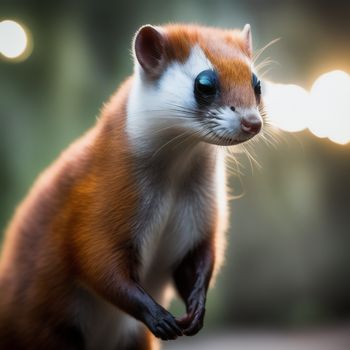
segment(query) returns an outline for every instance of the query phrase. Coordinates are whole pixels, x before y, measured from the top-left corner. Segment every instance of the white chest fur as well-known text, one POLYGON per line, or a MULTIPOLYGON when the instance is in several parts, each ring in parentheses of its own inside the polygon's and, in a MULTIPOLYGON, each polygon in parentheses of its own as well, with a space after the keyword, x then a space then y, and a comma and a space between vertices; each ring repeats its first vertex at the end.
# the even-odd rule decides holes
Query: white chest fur
POLYGON ((191 199, 175 192, 175 189, 169 188, 159 199, 159 203, 153 203, 152 207, 154 211, 145 227, 145 231, 141 235, 140 239, 143 240, 141 252, 142 270, 141 275, 146 284, 155 275, 160 278, 167 278, 175 264, 179 262, 184 256, 202 237, 203 232, 200 221, 200 212, 205 210, 200 205, 205 205, 204 200, 200 203, 200 198, 195 198, 191 199), (154 212, 158 209, 158 213, 154 212))
MULTIPOLYGON (((208 234, 212 234, 213 224, 216 229, 219 216, 226 211, 225 192, 225 178, 223 168, 223 155, 216 150, 212 150, 210 145, 198 145, 198 150, 192 150, 194 154, 187 153, 189 159, 184 158, 175 166, 175 170, 167 172, 163 169, 158 171, 156 180, 147 180, 149 175, 150 179, 153 175, 143 171, 141 190, 143 197, 140 220, 142 224, 137 235, 137 239, 140 249, 141 270, 140 271, 141 283, 154 298, 161 303, 164 301, 164 290, 171 278, 174 268, 189 251, 208 234), (209 152, 209 154, 200 154, 204 152, 209 152)), ((171 155, 173 160, 177 156, 171 155)))

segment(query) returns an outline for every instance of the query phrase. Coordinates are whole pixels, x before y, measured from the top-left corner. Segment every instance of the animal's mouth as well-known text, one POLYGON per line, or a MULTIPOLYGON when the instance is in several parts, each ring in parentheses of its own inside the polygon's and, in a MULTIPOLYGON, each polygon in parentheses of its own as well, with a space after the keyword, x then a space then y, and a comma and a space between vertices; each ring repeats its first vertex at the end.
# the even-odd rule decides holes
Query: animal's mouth
POLYGON ((262 128, 262 125, 253 129, 248 127, 241 123, 240 127, 236 130, 228 129, 221 129, 217 130, 214 128, 207 132, 204 137, 205 141, 212 144, 223 146, 231 146, 240 144, 250 140, 259 134, 262 128))
POLYGON ((248 132, 243 131, 238 134, 236 133, 232 135, 228 133, 220 135, 221 134, 213 133, 210 135, 213 136, 205 140, 206 142, 221 146, 232 146, 240 144, 250 140, 255 136, 259 134, 252 134, 248 132))
POLYGON ((227 146, 236 145, 248 141, 260 133, 263 125, 263 120, 259 111, 254 108, 237 110, 230 108, 222 108, 215 112, 211 111, 205 116, 209 119, 204 119, 204 126, 208 133, 204 133, 204 138, 206 142, 218 145, 227 146))

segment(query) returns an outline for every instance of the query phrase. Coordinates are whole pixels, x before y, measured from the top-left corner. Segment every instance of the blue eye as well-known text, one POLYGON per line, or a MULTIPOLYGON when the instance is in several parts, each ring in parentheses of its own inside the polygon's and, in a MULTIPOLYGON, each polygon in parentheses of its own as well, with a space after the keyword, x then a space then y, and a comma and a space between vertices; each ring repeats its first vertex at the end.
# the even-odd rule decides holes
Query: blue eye
POLYGON ((254 73, 252 75, 252 85, 254 89, 254 91, 257 97, 259 97, 261 94, 261 83, 260 81, 254 73))
POLYGON ((219 86, 217 74, 212 69, 203 71, 196 77, 194 85, 194 92, 196 99, 199 104, 209 104, 213 102, 217 95, 219 91, 219 86))

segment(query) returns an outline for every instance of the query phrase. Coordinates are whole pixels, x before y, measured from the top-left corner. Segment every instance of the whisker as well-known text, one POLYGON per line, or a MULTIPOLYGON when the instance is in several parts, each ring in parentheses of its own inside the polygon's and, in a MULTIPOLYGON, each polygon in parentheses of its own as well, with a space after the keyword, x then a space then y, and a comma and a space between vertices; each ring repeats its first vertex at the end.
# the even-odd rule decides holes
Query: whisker
POLYGON ((278 42, 282 38, 277 38, 272 40, 263 47, 256 52, 253 58, 253 64, 255 64, 255 63, 266 49, 278 42))
POLYGON ((181 138, 187 135, 186 134, 190 133, 190 137, 191 136, 198 130, 192 131, 194 130, 187 130, 179 134, 172 138, 161 146, 161 147, 156 150, 151 157, 151 159, 152 159, 157 155, 166 147, 167 147, 174 142, 180 138, 181 138))
POLYGON ((259 74, 261 79, 264 79, 267 74, 273 69, 271 67, 269 68, 263 72, 264 73, 259 74))
MULTIPOLYGON (((174 147, 174 148, 178 147, 185 142, 189 141, 189 139, 196 135, 200 135, 200 130, 195 130, 186 137, 185 136, 183 140, 177 143, 174 147)), ((190 146, 193 145, 193 144, 198 142, 198 140, 193 140, 193 141, 190 145, 190 146)))
POLYGON ((269 57, 266 58, 257 65, 254 67, 256 71, 260 74, 261 69, 263 69, 263 68, 272 64, 280 65, 279 64, 277 61, 273 60, 269 57))

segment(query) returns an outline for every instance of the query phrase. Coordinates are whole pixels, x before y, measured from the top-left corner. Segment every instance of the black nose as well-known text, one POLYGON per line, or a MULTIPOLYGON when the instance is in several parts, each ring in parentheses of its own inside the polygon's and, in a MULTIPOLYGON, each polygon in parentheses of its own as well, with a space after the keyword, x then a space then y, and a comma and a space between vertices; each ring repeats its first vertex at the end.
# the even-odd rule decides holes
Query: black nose
POLYGON ((248 133, 256 135, 260 131, 262 126, 262 122, 259 116, 252 114, 250 115, 244 116, 241 121, 241 124, 242 130, 248 133))

